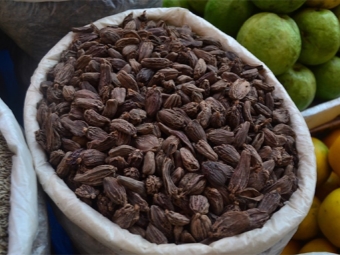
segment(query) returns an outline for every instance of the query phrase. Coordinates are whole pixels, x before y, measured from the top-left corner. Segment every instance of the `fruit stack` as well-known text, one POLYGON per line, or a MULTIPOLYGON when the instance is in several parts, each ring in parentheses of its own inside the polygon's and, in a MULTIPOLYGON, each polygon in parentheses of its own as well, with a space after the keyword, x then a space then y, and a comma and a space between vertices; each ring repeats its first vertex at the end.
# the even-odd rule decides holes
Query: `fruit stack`
POLYGON ((302 221, 293 237, 284 249, 282 254, 292 254, 312 252, 327 252, 339 254, 340 250, 340 216, 340 160, 339 156, 340 150, 340 128, 331 130, 331 132, 325 131, 314 133, 312 139, 314 145, 317 164, 317 179, 315 195, 311 208, 304 220, 302 221))
POLYGON ((252 0, 247 1, 233 0, 224 1, 220 0, 163 0, 163 7, 178 6, 185 7, 199 15, 227 34, 233 37, 242 45, 268 66, 282 84, 300 111, 302 111, 311 106, 340 97, 340 26, 339 22, 340 16, 340 0, 252 0))

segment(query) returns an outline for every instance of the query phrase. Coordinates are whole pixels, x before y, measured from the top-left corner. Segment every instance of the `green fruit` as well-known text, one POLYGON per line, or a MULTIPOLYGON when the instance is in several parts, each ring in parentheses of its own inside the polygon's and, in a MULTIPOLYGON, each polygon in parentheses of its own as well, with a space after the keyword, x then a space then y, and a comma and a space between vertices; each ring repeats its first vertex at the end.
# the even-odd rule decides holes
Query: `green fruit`
POLYGON ((216 0, 209 0, 205 8, 204 19, 212 24, 225 33, 235 38, 240 28, 245 21, 250 17, 257 12, 257 8, 255 6, 252 1, 242 0, 230 0, 226 1, 216 0))
POLYGON ((208 0, 187 0, 187 1, 189 5, 193 10, 195 12, 199 15, 203 16, 206 4, 207 4, 208 0))
POLYGON ((264 11, 272 12, 276 13, 285 14, 290 13, 296 10, 303 5, 306 1, 307 0, 253 0, 254 4, 259 8, 264 11))
MULTIPOLYGON (((340 5, 338 6, 332 10, 333 12, 336 16, 339 22, 340 22, 340 5)), ((340 51, 340 47, 339 47, 337 55, 339 55, 340 51)), ((340 46, 340 41, 339 43, 340 46)), ((338 39, 340 40, 340 38, 338 39)))
POLYGON ((186 0, 163 0, 162 7, 176 7, 189 8, 189 6, 186 0))
POLYGON ((245 22, 240 29, 237 35, 237 41, 267 65, 275 75, 281 75, 294 65, 299 56, 301 48, 301 40, 299 30, 293 19, 286 15, 279 15, 272 13, 264 12, 253 15, 245 22))
POLYGON ((306 8, 297 12, 293 17, 300 30, 302 43, 301 53, 298 61, 307 65, 318 65, 327 62, 333 57, 334 57, 340 46, 340 27, 338 19, 332 11, 326 9, 306 8))
POLYGON ((329 61, 323 64, 316 66, 310 67, 315 76, 317 85, 316 97, 323 100, 331 100, 340 97, 340 58, 335 56, 329 61))
POLYGON ((162 7, 180 7, 180 3, 179 0, 163 0, 162 5, 162 7))
POLYGON ((295 63, 293 67, 288 70, 288 71, 281 75, 277 76, 277 78, 284 87, 294 103, 301 112, 308 107, 312 102, 315 96, 316 90, 316 80, 311 70, 299 63, 295 63))

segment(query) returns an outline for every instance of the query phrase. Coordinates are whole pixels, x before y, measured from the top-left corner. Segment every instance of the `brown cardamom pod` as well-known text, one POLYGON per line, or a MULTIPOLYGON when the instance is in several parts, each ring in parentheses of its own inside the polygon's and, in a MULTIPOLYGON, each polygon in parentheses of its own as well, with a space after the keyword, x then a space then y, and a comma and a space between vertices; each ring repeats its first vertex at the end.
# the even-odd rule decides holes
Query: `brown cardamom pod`
POLYGON ((131 227, 138 221, 139 217, 140 210, 138 205, 125 204, 123 207, 115 211, 115 212, 112 218, 112 221, 124 229, 127 229, 131 227))
POLYGON ((207 139, 206 134, 203 128, 196 118, 195 120, 190 121, 185 128, 185 132, 188 137, 191 141, 195 143, 199 141, 199 140, 203 140, 206 141, 207 139))
POLYGON ((208 141, 203 140, 199 140, 194 146, 197 152, 201 154, 206 158, 209 160, 216 161, 218 160, 218 156, 207 142, 208 141))
POLYGON ((211 221, 207 215, 202 215, 198 213, 197 213, 192 217, 190 225, 190 231, 192 235, 195 239, 197 241, 201 241, 208 237, 209 232, 211 231, 211 227, 212 227, 211 221))
POLYGON ((85 173, 81 174, 76 174, 74 178, 74 181, 93 186, 99 186, 103 184, 103 179, 106 177, 113 176, 113 178, 116 174, 117 169, 113 166, 109 165, 101 165, 86 171, 85 173))
POLYGON ((189 205, 190 209, 195 213, 203 214, 207 214, 209 211, 210 204, 209 204, 208 200, 205 196, 201 195, 192 195, 191 197, 190 195, 190 200, 189 205))
POLYGON ((183 146, 180 150, 180 152, 184 168, 189 171, 192 172, 197 171, 200 169, 200 165, 198 161, 191 152, 191 151, 184 147, 183 146))
POLYGON ((116 178, 112 177, 105 177, 103 180, 104 191, 107 196, 111 199, 111 201, 118 205, 125 205, 127 202, 127 196, 126 192, 125 187, 119 184, 116 178))

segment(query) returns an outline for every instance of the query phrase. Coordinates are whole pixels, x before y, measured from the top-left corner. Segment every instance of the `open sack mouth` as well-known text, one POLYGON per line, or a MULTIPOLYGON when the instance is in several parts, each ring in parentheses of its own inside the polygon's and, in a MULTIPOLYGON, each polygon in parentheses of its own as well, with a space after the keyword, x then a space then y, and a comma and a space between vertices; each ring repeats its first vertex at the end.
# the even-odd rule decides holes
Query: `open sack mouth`
POLYGON ((39 83, 33 84, 36 105, 30 114, 38 120, 28 130, 36 135, 30 142, 40 145, 56 173, 79 199, 119 226, 156 244, 173 243, 177 244, 194 243, 209 244, 222 238, 235 236, 253 229, 260 228, 287 202, 299 186, 301 162, 295 116, 291 119, 297 110, 286 99, 287 95, 274 84, 273 79, 261 63, 239 57, 240 50, 224 49, 223 40, 200 34, 192 24, 173 25, 171 20, 166 21, 150 9, 145 12, 141 10, 120 15, 121 21, 115 25, 105 24, 74 28, 66 44, 59 48, 53 63, 41 73, 37 72, 39 83))

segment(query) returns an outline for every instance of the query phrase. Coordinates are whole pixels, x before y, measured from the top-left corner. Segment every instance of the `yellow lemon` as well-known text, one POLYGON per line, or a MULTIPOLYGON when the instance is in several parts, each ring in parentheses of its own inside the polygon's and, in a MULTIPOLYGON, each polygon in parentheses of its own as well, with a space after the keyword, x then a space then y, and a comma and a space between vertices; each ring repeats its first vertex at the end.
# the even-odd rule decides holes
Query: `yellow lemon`
POLYGON ((331 192, 322 202, 319 208, 317 219, 318 219, 318 224, 322 232, 327 239, 336 247, 340 248, 340 187, 331 192))
POLYGON ((329 193, 338 188, 340 188, 340 177, 332 171, 331 175, 329 177, 321 186, 317 187, 315 195, 318 197, 320 201, 323 201, 324 199, 329 193))
POLYGON ((328 9, 331 9, 339 5, 340 4, 340 0, 307 0, 306 3, 307 6, 312 7, 328 9))
POLYGON ((316 184, 317 188, 319 186, 327 180, 331 173, 331 169, 329 164, 328 161, 328 147, 320 140, 316 138, 312 137, 312 141, 314 146, 314 150, 316 159, 317 169, 317 180, 316 184))
POLYGON ((300 253, 318 252, 322 252, 337 253, 337 248, 332 245, 327 239, 323 238, 318 238, 310 241, 303 246, 299 252, 300 253))
POLYGON ((296 232, 293 237, 293 239, 298 240, 307 240, 313 238, 318 234, 319 230, 317 219, 318 210, 320 205, 320 200, 316 197, 314 197, 313 200, 311 208, 310 208, 308 213, 301 223, 300 223, 296 232))
POLYGON ((328 135, 324 138, 322 140, 326 145, 329 149, 331 146, 338 137, 340 137, 340 129, 337 129, 333 131, 328 135))
POLYGON ((340 137, 338 137, 333 143, 329 149, 328 158, 329 163, 333 171, 339 176, 340 176, 340 154, 339 156, 340 150, 340 137))
POLYGON ((280 255, 286 255, 297 254, 301 248, 302 246, 300 242, 295 240, 290 240, 286 246, 285 246, 280 255))

